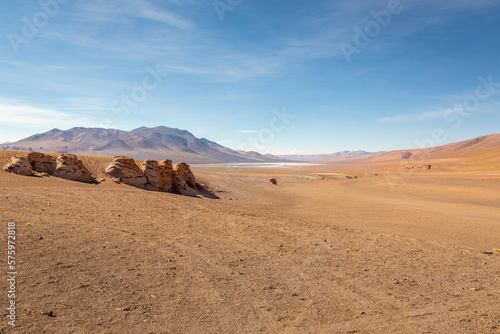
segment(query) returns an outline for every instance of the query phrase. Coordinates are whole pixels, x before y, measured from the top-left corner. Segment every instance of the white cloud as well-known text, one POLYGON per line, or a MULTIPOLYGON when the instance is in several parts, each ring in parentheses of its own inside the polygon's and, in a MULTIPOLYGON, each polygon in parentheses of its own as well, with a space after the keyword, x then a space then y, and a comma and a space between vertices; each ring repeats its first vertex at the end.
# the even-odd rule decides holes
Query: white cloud
POLYGON ((237 132, 242 133, 252 133, 256 134, 260 132, 256 130, 240 130, 237 132))
POLYGON ((60 127, 87 126, 94 126, 96 125, 85 119, 79 118, 71 114, 55 110, 31 106, 23 103, 4 100, 0 100, 0 116, 1 124, 21 127, 26 126, 55 127, 62 126, 60 127))
POLYGON ((187 30, 193 28, 194 24, 189 21, 182 18, 168 11, 157 9, 142 3, 138 6, 134 6, 133 11, 129 14, 138 17, 155 21, 161 22, 180 29, 187 30))
POLYGON ((446 108, 428 112, 423 112, 412 114, 406 114, 389 117, 378 119, 379 122, 420 122, 437 119, 442 119, 448 116, 456 115, 464 109, 458 105, 452 108, 446 108))

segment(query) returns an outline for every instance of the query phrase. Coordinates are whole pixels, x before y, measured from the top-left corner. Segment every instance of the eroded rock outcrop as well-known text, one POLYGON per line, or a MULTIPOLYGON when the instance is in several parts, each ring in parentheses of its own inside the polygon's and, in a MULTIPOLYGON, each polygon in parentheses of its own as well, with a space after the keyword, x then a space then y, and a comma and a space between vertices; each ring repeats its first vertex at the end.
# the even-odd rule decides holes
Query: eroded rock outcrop
POLYGON ((31 164, 29 162, 28 158, 15 155, 11 159, 9 163, 8 163, 3 167, 4 171, 5 171, 20 175, 29 176, 33 175, 31 164))
POLYGON ((83 164, 81 160, 79 160, 77 156, 72 154, 60 154, 56 160, 56 170, 55 168, 54 176, 69 180, 82 182, 91 183, 95 181, 92 177, 87 169, 83 164))
POLYGON ((156 191, 160 191, 160 168, 158 163, 156 160, 148 159, 142 163, 141 168, 142 171, 147 180, 145 187, 146 190, 156 191))
POLYGON ((183 162, 179 162, 173 166, 173 169, 175 173, 176 178, 180 181, 181 185, 184 183, 191 187, 195 187, 196 185, 195 178, 193 174, 190 169, 189 165, 183 162))
POLYGON ((57 166, 56 158, 55 157, 38 152, 31 152, 26 155, 32 167, 33 171, 40 173, 46 173, 50 175, 54 174, 57 166))
POLYGON ((174 186, 175 190, 174 191, 183 195, 186 196, 198 197, 195 189, 196 185, 195 178, 189 167, 189 165, 183 162, 179 162, 173 166, 174 176, 174 186))
POLYGON ((110 177, 114 182, 119 182, 139 188, 146 189, 147 179, 144 174, 132 158, 121 156, 119 156, 114 158, 113 162, 106 168, 105 172, 106 176, 110 177))
POLYGON ((191 171, 188 164, 181 162, 172 167, 172 161, 167 159, 163 160, 158 163, 156 160, 148 159, 143 162, 139 168, 132 158, 120 156, 121 157, 115 157, 113 162, 106 168, 105 172, 106 176, 110 177, 113 181, 127 184, 138 188, 155 191, 174 193, 178 193, 189 196, 197 196, 195 177, 191 171))
POLYGON ((171 193, 174 192, 174 173, 172 163, 172 161, 167 159, 165 160, 160 161, 159 166, 159 178, 160 182, 159 187, 159 191, 163 192, 167 192, 171 193))

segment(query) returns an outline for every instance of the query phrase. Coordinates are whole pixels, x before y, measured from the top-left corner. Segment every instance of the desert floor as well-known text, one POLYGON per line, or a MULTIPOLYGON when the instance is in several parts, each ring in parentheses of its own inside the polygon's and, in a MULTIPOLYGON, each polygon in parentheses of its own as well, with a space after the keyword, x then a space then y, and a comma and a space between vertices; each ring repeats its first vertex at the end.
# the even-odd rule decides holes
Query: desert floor
MULTIPOLYGON (((227 169, 195 169, 194 173, 219 199, 194 198, 171 194, 150 192, 107 181, 97 185, 84 184, 51 177, 26 177, 0 172, 0 220, 3 232, 1 247, 7 254, 7 222, 14 221, 17 227, 17 328, 11 329, 5 316, 0 325, 0 332, 33 333, 420 333, 500 333, 500 253, 492 250, 500 247, 500 181, 499 176, 427 174, 389 175, 359 174, 356 180, 346 180, 343 173, 313 170, 227 169), (277 187, 269 182, 271 175, 279 181, 277 187)), ((7 307, 7 284, 4 280, 0 303, 7 307)), ((109 159, 95 160, 86 158, 99 175, 98 167, 109 159)))

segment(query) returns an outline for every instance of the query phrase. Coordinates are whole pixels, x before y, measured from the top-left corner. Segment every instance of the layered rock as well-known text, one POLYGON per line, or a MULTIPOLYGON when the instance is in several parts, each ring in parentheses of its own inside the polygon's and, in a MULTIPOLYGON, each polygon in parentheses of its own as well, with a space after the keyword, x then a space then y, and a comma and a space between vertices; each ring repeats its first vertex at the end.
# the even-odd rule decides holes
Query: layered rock
POLYGON ((158 163, 156 160, 148 159, 142 163, 141 168, 142 171, 147 180, 145 187, 146 190, 156 191, 160 191, 160 168, 158 163))
POLYGON ((26 155, 31 165, 33 170, 39 173, 46 173, 50 175, 54 174, 57 166, 56 158, 52 156, 37 152, 31 152, 26 155))
POLYGON ((159 166, 159 178, 160 182, 159 187, 159 191, 164 192, 170 192, 170 193, 174 191, 174 173, 172 163, 172 161, 167 159, 165 160, 160 161, 159 166))
POLYGON ((19 175, 30 176, 33 174, 31 165, 28 159, 29 158, 16 156, 15 154, 11 159, 9 163, 8 163, 3 167, 4 171, 14 173, 19 175))
POLYGON ((194 188, 196 185, 195 177, 194 176, 190 169, 189 165, 183 162, 179 162, 173 166, 173 169, 176 177, 180 183, 179 186, 183 186, 183 184, 187 184, 189 186, 194 188))
POLYGON ((147 178, 132 158, 120 156, 114 158, 113 162, 106 168, 105 172, 106 176, 110 177, 114 182, 119 182, 139 188, 146 189, 146 184, 148 183, 147 178))
POLYGON ((94 180, 82 162, 78 159, 76 155, 70 154, 60 154, 56 160, 56 168, 54 174, 54 176, 69 180, 90 183, 94 182, 94 180))
POLYGON ((196 185, 195 178, 189 167, 189 165, 183 162, 179 162, 173 166, 174 176, 174 183, 175 191, 180 194, 186 196, 198 197, 195 189, 196 185))
POLYGON ((195 178, 188 165, 182 162, 172 166, 172 161, 167 159, 163 160, 158 163, 156 160, 148 159, 143 162, 139 168, 132 158, 120 156, 121 157, 115 157, 113 162, 106 168, 105 173, 112 181, 124 183, 139 188, 154 191, 167 192, 171 193, 176 192, 184 195, 193 196, 198 196, 195 189, 196 185, 195 178))

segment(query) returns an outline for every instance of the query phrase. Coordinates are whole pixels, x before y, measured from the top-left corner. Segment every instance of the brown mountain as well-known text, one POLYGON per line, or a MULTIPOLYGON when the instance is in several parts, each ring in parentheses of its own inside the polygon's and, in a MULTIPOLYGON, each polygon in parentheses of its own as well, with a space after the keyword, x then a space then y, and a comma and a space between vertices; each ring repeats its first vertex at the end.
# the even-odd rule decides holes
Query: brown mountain
POLYGON ((255 152, 235 151, 204 138, 198 138, 189 132, 184 130, 160 126, 153 128, 141 127, 131 131, 125 131, 114 129, 92 128, 77 127, 67 130, 54 129, 44 133, 34 135, 16 142, 4 145, 0 149, 7 150, 38 151, 50 153, 73 153, 83 155, 92 155, 107 156, 124 155, 139 159, 163 159, 167 158, 176 161, 185 161, 189 163, 228 163, 271 162, 276 161, 277 158, 259 154, 255 152))
POLYGON ((368 161, 375 162, 409 160, 425 160, 448 159, 467 157, 472 157, 480 155, 490 155, 498 157, 500 152, 500 134, 492 134, 472 139, 445 145, 427 148, 407 150, 400 150, 383 153, 370 158, 368 161))
POLYGON ((318 170, 336 172, 385 173, 398 173, 402 175, 406 173, 452 173, 450 174, 465 173, 473 175, 479 175, 484 172, 500 174, 500 134, 492 134, 450 144, 420 149, 398 150, 379 154, 352 156, 348 159, 340 160, 336 157, 317 161, 326 165, 317 167, 318 170))
POLYGON ((304 154, 282 155, 277 155, 277 157, 284 159, 296 161, 310 162, 321 163, 331 163, 339 161, 357 160, 378 154, 384 152, 368 152, 360 150, 354 151, 348 151, 347 150, 328 154, 304 154))

